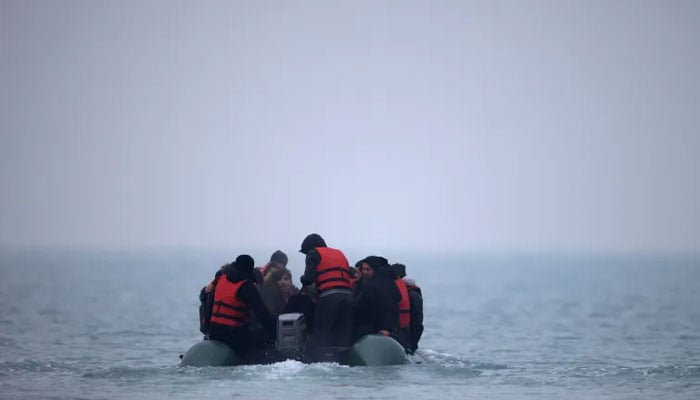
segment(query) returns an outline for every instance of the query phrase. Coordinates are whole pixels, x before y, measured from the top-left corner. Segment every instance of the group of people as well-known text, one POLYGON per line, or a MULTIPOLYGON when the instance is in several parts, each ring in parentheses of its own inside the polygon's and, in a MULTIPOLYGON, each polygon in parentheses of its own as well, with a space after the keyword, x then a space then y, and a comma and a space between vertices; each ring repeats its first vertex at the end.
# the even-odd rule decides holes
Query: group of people
POLYGON ((246 362, 259 362, 255 350, 272 348, 275 339, 277 315, 294 312, 304 314, 310 334, 307 356, 308 361, 344 361, 354 341, 369 333, 394 337, 410 354, 416 351, 423 329, 423 303, 421 290, 412 279, 406 278, 406 267, 402 264, 390 264, 386 258, 378 256, 367 256, 351 267, 343 251, 328 247, 320 234, 312 233, 303 240, 299 251, 306 256, 304 273, 300 279, 302 286, 300 290, 293 285, 291 273, 286 267, 289 258, 281 251, 275 251, 267 264, 259 268, 254 268, 254 260, 248 255, 239 255, 234 262, 220 267, 213 280, 200 291, 200 329, 206 337, 227 343, 246 362))

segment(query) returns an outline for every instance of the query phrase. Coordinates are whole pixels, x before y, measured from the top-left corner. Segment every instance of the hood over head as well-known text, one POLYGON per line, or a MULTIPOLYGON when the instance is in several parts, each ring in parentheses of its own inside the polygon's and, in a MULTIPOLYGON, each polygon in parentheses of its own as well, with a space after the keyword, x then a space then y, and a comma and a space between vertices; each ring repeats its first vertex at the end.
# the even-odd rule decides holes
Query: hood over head
POLYGON ((254 261, 252 257, 248 255, 243 254, 238 256, 234 262, 230 264, 232 268, 227 271, 226 275, 228 280, 232 282, 248 279, 253 279, 254 261))
POLYGON ((394 273, 397 278, 404 278, 406 275, 406 267, 404 264, 396 263, 391 265, 391 269, 392 268, 394 273))
POLYGON ((384 265, 388 265, 388 261, 386 258, 379 256, 368 256, 361 260, 361 263, 366 263, 376 272, 384 265))
POLYGON ((316 233, 312 233, 307 236, 303 241, 300 248, 299 252, 304 253, 302 254, 307 254, 309 250, 318 247, 327 247, 327 246, 324 240, 320 235, 316 233))

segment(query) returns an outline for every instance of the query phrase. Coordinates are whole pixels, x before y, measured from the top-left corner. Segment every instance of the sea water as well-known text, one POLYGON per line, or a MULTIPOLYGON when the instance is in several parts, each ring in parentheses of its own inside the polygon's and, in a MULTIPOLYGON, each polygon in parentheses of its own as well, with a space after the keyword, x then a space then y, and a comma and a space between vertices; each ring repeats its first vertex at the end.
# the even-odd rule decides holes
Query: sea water
MULTIPOLYGON (((700 399, 700 257, 687 255, 463 254, 385 255, 392 261, 402 261, 423 290, 425 305, 425 331, 419 350, 424 364, 381 367, 348 367, 330 363, 307 365, 293 361, 257 366, 195 368, 178 366, 179 356, 201 339, 197 323, 198 291, 221 265, 237 255, 219 250, 113 250, 7 249, 0 251, 0 399, 262 399, 416 399, 437 398, 460 399, 700 399)), ((291 265, 296 283, 302 266, 291 265)))

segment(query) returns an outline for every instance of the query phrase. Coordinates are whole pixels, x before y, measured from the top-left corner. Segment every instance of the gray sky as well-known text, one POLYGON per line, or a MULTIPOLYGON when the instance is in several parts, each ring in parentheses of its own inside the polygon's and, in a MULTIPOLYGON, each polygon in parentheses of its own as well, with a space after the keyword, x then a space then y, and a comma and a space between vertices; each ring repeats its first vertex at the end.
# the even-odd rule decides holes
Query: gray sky
POLYGON ((686 250, 700 250, 700 162, 700 1, 414 1, 368 2, 16 1, 0 1, 0 245, 119 246, 266 246, 295 250, 305 235, 316 230, 332 245, 427 249, 686 250))

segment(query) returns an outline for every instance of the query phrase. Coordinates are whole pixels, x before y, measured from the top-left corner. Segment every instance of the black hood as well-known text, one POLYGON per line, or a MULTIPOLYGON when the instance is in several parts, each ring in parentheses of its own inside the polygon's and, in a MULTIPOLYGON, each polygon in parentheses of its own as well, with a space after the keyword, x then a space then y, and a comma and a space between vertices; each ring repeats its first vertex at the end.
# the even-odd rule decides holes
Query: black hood
POLYGON ((312 233, 307 236, 303 241, 300 248, 299 252, 304 253, 302 254, 307 254, 309 250, 318 247, 327 247, 327 246, 324 240, 320 235, 316 233, 312 233))
POLYGON ((370 256, 364 259, 368 264, 375 272, 375 276, 379 278, 391 280, 393 281, 395 278, 395 273, 393 269, 386 258, 379 256, 370 256))
POLYGON ((406 267, 404 264, 396 263, 391 266, 397 278, 402 278, 406 276, 406 267))
POLYGON ((248 279, 253 279, 254 262, 253 258, 248 255, 243 254, 237 257, 235 261, 230 264, 230 268, 227 268, 225 274, 226 272, 227 279, 231 282, 235 282, 248 279))
POLYGON ((379 272, 382 267, 387 266, 388 266, 388 261, 386 258, 379 256, 368 256, 361 260, 361 263, 367 263, 375 272, 379 272))

